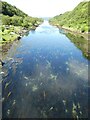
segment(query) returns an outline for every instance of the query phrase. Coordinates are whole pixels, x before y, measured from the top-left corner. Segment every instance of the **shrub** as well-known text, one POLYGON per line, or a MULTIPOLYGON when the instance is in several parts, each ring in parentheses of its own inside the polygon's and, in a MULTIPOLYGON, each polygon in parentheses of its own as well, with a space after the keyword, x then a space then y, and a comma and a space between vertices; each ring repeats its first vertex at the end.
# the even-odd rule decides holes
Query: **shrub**
POLYGON ((6 25, 10 25, 11 23, 11 18, 8 16, 6 16, 2 15, 2 24, 6 25))

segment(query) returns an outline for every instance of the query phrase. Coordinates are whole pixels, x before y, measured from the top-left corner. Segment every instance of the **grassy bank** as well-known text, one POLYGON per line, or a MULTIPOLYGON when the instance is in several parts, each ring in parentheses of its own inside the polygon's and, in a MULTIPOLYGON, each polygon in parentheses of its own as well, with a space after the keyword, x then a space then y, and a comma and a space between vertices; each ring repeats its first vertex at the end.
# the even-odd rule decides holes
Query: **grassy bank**
POLYGON ((8 43, 17 39, 20 39, 24 34, 33 29, 35 30, 43 21, 41 18, 38 18, 29 16, 14 6, 11 5, 6 2, 4 2, 0 1, 0 6, 2 6, 2 13, 0 15, 0 45, 1 47, 3 43, 4 44, 8 43))
POLYGON ((22 34, 23 36, 23 32, 24 33, 28 30, 24 30, 24 28, 20 26, 6 25, 2 25, 1 27, 0 25, 1 32, 0 30, 0 35, 2 39, 2 41, 0 41, 0 45, 3 44, 7 43, 11 41, 13 41, 20 38, 21 36, 22 34), (20 33, 21 33, 21 34, 20 35, 20 33))
POLYGON ((0 39, 1 37, 0 43, 0 47, 3 43, 4 44, 8 43, 17 39, 18 40, 29 31, 31 30, 35 30, 36 28, 41 22, 39 22, 39 24, 37 24, 37 26, 35 26, 33 25, 29 27, 18 26, 10 25, 1 25, 0 28, 0 39))
POLYGON ((44 21, 42 19, 29 17, 23 17, 25 18, 21 17, 14 16, 12 17, 4 15, 1 14, 2 17, 0 18, 2 18, 1 21, 2 24, 0 26, 0 37, 2 38, 2 42, 0 39, 0 45, 4 44, 11 41, 18 39, 20 39, 24 34, 33 29, 35 30, 37 26, 38 26, 44 21))
POLYGON ((61 27, 65 29, 67 29, 71 31, 74 31, 78 33, 86 33, 86 35, 89 31, 90 33, 90 30, 88 26, 88 21, 90 18, 90 16, 88 14, 88 5, 90 4, 90 0, 89 2, 82 2, 71 11, 67 12, 66 12, 63 14, 58 15, 53 18, 52 18, 49 20, 50 24, 57 26, 61 28, 61 27))

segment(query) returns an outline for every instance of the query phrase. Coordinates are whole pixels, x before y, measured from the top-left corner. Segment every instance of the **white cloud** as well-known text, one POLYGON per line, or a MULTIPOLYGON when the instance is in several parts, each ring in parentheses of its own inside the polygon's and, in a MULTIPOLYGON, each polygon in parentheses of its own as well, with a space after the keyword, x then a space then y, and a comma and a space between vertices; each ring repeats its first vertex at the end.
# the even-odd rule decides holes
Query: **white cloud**
POLYGON ((64 12, 72 10, 74 7, 82 1, 84 0, 3 0, 5 1, 13 5, 14 5, 25 12, 26 13, 31 16, 44 17, 51 17, 57 15, 61 13, 65 13, 64 12))

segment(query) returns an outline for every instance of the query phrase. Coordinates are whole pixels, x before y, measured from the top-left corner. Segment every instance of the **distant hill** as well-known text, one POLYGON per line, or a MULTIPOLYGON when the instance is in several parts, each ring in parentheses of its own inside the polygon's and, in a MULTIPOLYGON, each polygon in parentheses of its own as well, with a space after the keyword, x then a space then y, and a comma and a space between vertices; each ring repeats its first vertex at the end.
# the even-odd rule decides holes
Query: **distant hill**
POLYGON ((51 17, 42 17, 43 20, 47 20, 51 19, 51 17))
POLYGON ((1 17, 2 15, 2 24, 5 25, 9 25, 20 26, 28 28, 31 28, 33 26, 37 27, 42 21, 42 19, 34 17, 31 17, 29 16, 25 13, 19 9, 14 6, 13 6, 10 4, 6 2, 2 1, 0 1, 0 6, 2 6, 1 17))
MULTIPOLYGON (((14 6, 11 5, 6 2, 0 1, 0 3, 2 6, 2 14, 5 15, 11 16, 11 17, 15 15, 23 17, 28 15, 26 14, 19 9, 14 6)), ((18 2, 18 1, 17 0, 17 2, 18 2)))
POLYGON ((64 14, 60 14, 60 15, 53 17, 55 18, 50 19, 50 23, 54 25, 65 27, 70 28, 74 28, 72 29, 77 30, 83 32, 87 32, 88 30, 88 20, 90 17, 88 14, 88 4, 90 4, 90 1, 86 2, 82 2, 75 7, 72 11, 66 12, 64 14))

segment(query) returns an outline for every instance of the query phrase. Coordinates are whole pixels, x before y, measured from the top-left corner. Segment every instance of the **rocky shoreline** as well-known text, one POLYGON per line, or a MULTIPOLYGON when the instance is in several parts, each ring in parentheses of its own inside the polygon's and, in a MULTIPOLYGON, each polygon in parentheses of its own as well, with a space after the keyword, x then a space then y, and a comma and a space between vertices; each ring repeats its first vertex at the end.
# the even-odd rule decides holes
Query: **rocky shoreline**
MULTIPOLYGON (((1 40, 0 49, 0 67, 2 65, 3 61, 2 57, 3 59, 3 54, 4 56, 7 52, 9 48, 10 50, 10 46, 11 47, 13 43, 17 41, 18 43, 18 39, 19 40, 27 33, 31 30, 35 30, 40 24, 36 25, 38 26, 32 26, 32 27, 28 29, 24 27, 21 27, 18 32, 12 31, 11 33, 10 31, 9 37, 11 34, 11 36, 15 34, 17 34, 17 38, 16 36, 15 39, 11 41, 11 40, 6 41, 8 40, 6 40, 3 44, 3 40, 1 40)), ((12 26, 10 26, 6 26, 5 30, 6 29, 10 29, 8 28, 12 26)), ((2 36, 3 38, 3 35, 2 36)))
POLYGON ((0 34, 2 39, 0 42, 0 46, 3 46, 1 45, 6 44, 13 41, 21 39, 25 34, 31 30, 35 30, 40 24, 36 25, 38 26, 32 26, 29 28, 27 28, 19 26, 20 27, 9 25, 2 25, 2 33, 0 34), (4 29, 4 30, 3 31, 3 29, 4 29))

